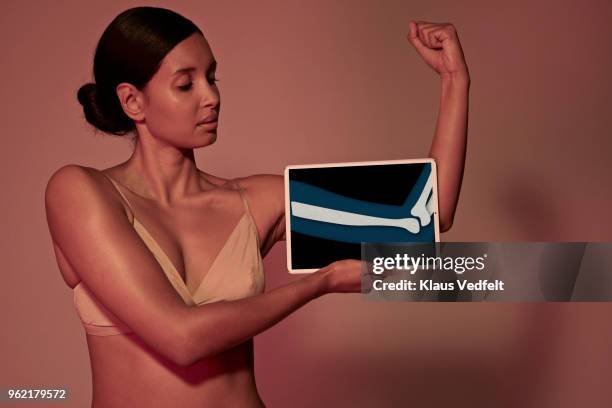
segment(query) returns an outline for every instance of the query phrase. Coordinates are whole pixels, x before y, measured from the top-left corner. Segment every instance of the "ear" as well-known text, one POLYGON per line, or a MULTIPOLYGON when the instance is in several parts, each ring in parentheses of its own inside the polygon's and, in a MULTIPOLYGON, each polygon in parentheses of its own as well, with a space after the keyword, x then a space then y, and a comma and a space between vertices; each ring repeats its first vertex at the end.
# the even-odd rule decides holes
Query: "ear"
POLYGON ((120 83, 116 89, 117 94, 123 110, 128 117, 135 121, 141 121, 145 119, 144 111, 145 103, 144 93, 131 84, 127 83, 120 83))

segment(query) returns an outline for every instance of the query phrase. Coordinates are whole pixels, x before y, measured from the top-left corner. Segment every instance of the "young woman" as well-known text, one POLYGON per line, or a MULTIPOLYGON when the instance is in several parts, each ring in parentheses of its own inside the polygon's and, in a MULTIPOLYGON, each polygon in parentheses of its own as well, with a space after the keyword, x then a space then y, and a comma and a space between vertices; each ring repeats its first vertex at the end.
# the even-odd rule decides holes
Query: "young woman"
MULTIPOLYGON (((51 176, 45 194, 48 222, 60 271, 74 293, 75 306, 86 330, 93 377, 93 407, 143 407, 262 406, 254 378, 252 338, 308 302, 327 293, 360 292, 360 261, 341 260, 290 284, 264 293, 263 257, 277 241, 285 239, 284 186, 281 175, 256 175, 228 180, 197 169, 193 150, 214 143, 220 110, 220 96, 215 81, 216 60, 203 34, 192 22, 170 10, 142 6, 124 11, 112 21, 99 40, 94 59, 94 82, 81 87, 77 94, 88 122, 103 132, 133 137, 133 155, 125 162, 104 170, 74 165, 62 167, 51 176)), ((465 154, 469 76, 455 30, 450 24, 411 23, 409 39, 421 56, 442 77, 442 103, 431 156, 438 160, 441 231, 450 228, 459 193, 465 154)))

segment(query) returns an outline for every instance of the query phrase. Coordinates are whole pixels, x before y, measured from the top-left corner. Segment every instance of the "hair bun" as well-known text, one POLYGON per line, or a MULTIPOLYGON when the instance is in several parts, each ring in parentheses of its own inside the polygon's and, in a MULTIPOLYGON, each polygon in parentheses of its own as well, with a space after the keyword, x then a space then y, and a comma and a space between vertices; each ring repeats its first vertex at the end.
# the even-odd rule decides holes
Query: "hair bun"
POLYGON ((95 99, 97 91, 97 85, 94 83, 87 83, 79 88, 77 94, 77 98, 80 104, 84 107, 90 106, 95 103, 95 99))
POLYGON ((92 125, 101 131, 117 135, 122 135, 128 133, 133 127, 133 123, 124 113, 115 95, 110 98, 106 98, 101 94, 98 86, 94 83, 87 83, 80 87, 77 93, 77 98, 83 109, 86 120, 92 125))

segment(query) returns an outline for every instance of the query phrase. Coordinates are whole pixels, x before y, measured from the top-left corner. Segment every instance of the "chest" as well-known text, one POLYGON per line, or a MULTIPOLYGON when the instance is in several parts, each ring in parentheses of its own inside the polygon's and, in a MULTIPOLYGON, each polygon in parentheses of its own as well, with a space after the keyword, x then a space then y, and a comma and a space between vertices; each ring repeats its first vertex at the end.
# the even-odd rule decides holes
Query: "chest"
POLYGON ((256 246, 256 240, 253 235, 257 233, 252 227, 252 222, 241 202, 224 200, 222 204, 216 203, 187 207, 172 211, 150 208, 136 213, 135 225, 137 231, 157 258, 166 261, 167 273, 175 273, 192 294, 211 271, 225 257, 237 257, 236 244, 256 246))

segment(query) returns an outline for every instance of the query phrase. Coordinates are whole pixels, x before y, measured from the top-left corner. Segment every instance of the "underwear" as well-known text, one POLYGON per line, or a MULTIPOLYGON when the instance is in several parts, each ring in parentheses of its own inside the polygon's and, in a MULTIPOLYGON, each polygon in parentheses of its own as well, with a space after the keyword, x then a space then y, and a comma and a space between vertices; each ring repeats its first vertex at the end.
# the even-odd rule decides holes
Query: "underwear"
MULTIPOLYGON (((103 173, 109 179, 126 203, 132 214, 132 225, 159 264, 168 280, 187 305, 194 306, 224 300, 235 300, 261 293, 265 290, 265 283, 258 232, 243 191, 236 181, 232 180, 243 201, 245 211, 194 292, 190 292, 185 282, 164 251, 134 215, 133 208, 115 180, 103 173)), ((82 280, 73 289, 75 307, 86 332, 91 335, 104 336, 132 333, 131 329, 108 310, 95 296, 82 280)))

